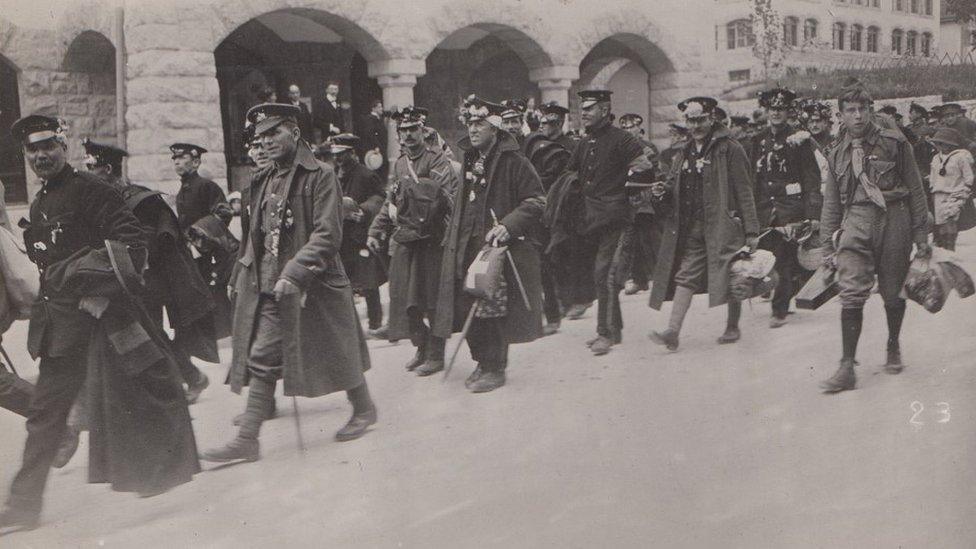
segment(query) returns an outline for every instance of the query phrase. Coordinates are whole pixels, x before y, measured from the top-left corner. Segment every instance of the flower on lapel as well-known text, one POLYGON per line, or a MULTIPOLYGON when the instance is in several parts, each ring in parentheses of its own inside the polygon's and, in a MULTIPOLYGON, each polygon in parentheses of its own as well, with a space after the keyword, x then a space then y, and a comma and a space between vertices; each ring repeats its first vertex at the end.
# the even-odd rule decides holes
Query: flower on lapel
POLYGON ((703 157, 696 159, 695 164, 696 172, 701 173, 705 165, 709 165, 712 163, 707 159, 703 157))
POLYGON ((294 224, 294 216, 293 212, 290 208, 286 208, 284 212, 284 218, 282 222, 282 227, 287 230, 292 228, 294 224))

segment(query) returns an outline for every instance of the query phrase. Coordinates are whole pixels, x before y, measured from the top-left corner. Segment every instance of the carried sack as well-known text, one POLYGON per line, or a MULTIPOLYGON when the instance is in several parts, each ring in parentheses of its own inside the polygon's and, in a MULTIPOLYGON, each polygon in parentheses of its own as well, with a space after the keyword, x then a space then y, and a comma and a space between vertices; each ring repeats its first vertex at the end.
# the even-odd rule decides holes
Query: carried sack
POLYGON ((463 288, 466 293, 475 297, 480 301, 474 315, 480 318, 493 318, 502 317, 507 314, 507 285, 504 274, 508 248, 504 246, 496 247, 486 245, 469 267, 464 280, 463 288))
POLYGON ((965 298, 976 293, 976 287, 971 277, 959 264, 958 260, 950 251, 937 247, 933 249, 931 258, 914 258, 912 262, 900 296, 905 299, 910 299, 920 304, 929 312, 936 313, 942 309, 952 290, 955 290, 960 297, 965 298))
POLYGON ((441 184, 429 178, 418 178, 408 159, 407 164, 412 177, 396 181, 393 193, 393 201, 396 206, 396 222, 398 228, 393 237, 398 243, 406 243, 433 237, 440 238, 450 208, 447 195, 441 184))
POLYGON ((734 260, 730 268, 729 295, 732 300, 741 302, 763 294, 776 286, 778 282, 778 274, 774 271, 775 263, 775 256, 767 250, 758 250, 741 258, 734 260))
POLYGON ((11 313, 15 319, 29 319, 32 304, 38 298, 40 276, 36 265, 30 261, 26 251, 9 230, 4 227, 0 227, 0 270, 2 274, 11 313))

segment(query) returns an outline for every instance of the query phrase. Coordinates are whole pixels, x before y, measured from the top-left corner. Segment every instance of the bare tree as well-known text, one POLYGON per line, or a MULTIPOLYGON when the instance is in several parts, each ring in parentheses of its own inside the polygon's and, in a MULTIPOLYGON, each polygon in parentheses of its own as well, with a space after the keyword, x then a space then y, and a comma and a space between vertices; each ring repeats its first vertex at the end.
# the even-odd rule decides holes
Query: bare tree
POLYGON ((755 36, 755 42, 752 49, 754 56, 762 63, 763 79, 768 83, 770 77, 777 75, 790 48, 784 41, 784 32, 782 18, 772 5, 772 0, 753 0, 753 9, 750 18, 755 36))

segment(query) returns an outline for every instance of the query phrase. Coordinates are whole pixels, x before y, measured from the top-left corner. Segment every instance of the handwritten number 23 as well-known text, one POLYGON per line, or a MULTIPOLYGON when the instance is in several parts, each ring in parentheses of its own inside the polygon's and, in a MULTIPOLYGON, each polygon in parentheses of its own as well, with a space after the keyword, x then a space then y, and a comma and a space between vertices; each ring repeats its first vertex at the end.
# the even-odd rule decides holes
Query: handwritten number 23
MULTIPOLYGON (((918 418, 924 410, 924 405, 918 401, 913 401, 910 405, 911 410, 914 412, 909 421, 909 423, 915 426, 921 426, 925 423, 918 418)), ((950 404, 946 402, 939 402, 935 405, 939 407, 938 412, 940 416, 935 422, 942 424, 947 423, 951 420, 950 404)))

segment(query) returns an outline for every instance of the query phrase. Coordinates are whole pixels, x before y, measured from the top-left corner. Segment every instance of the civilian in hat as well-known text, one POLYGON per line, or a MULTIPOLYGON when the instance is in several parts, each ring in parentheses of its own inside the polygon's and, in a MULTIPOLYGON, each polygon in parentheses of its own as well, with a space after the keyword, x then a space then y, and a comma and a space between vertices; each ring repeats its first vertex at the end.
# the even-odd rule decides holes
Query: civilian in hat
POLYGON ((966 142, 968 148, 972 148, 972 142, 976 140, 976 122, 969 118, 962 106, 956 103, 949 103, 942 105, 940 110, 942 126, 954 129, 961 135, 966 142))
POLYGON ((507 246, 513 265, 506 265, 504 273, 505 295, 491 305, 476 310, 467 335, 467 341, 472 357, 478 365, 465 384, 470 391, 477 393, 493 391, 505 384, 509 344, 533 341, 542 335, 542 297, 538 244, 536 238, 545 202, 542 185, 530 162, 521 154, 514 138, 501 128, 503 107, 471 96, 465 102, 461 115, 469 134, 458 144, 464 152, 464 178, 457 190, 447 230, 433 334, 445 339, 461 329, 475 299, 464 291, 464 281, 469 268, 484 247, 492 245, 507 246), (513 268, 521 275, 516 279, 513 268))
POLYGON ((771 328, 778 328, 786 324, 792 298, 799 289, 803 272, 797 260, 797 243, 788 236, 791 228, 806 223, 819 223, 820 207, 822 202, 820 170, 808 132, 800 133, 786 123, 788 114, 795 104, 796 94, 789 89, 776 88, 759 93, 759 104, 764 108, 768 126, 751 139, 747 152, 754 166, 756 187, 755 193, 757 213, 762 226, 778 229, 767 233, 760 246, 771 251, 776 255, 776 268, 779 278, 772 300, 771 328))
POLYGON ((673 351, 678 349, 680 332, 694 293, 707 293, 710 307, 729 304, 726 330, 719 341, 724 343, 738 340, 741 305, 729 299, 729 269, 733 260, 743 251, 753 252, 758 246, 759 224, 753 197, 753 170, 742 146, 730 138, 728 129, 715 124, 711 112, 717 101, 708 97, 693 97, 678 104, 691 134, 689 142, 678 151, 667 183, 657 182, 652 190, 657 200, 670 207, 670 214, 661 220, 663 237, 656 261, 650 306, 658 311, 666 300, 673 300, 668 328, 661 332, 653 331, 649 338, 673 351))
POLYGON ((963 206, 971 199, 974 179, 973 168, 973 156, 963 145, 963 139, 956 130, 949 128, 940 128, 928 140, 938 152, 933 157, 930 166, 929 182, 934 214, 934 225, 933 236, 935 245, 954 252, 958 229, 957 225, 963 206))
POLYGON ((379 263, 386 258, 371 252, 367 246, 368 231, 373 218, 379 213, 385 198, 385 185, 378 175, 359 162, 357 151, 360 139, 352 134, 341 134, 333 137, 331 147, 338 169, 337 175, 343 195, 344 204, 349 204, 343 210, 343 234, 340 256, 354 290, 365 298, 367 308, 368 336, 375 338, 384 337, 382 305, 378 288, 387 281, 383 264, 379 263))
POLYGON ((852 81, 837 100, 844 129, 837 142, 827 155, 832 176, 825 187, 821 226, 824 254, 837 268, 836 277, 842 307, 841 322, 843 352, 838 371, 821 385, 825 393, 833 393, 856 388, 855 356, 863 320, 863 308, 877 280, 878 289, 884 302, 888 323, 888 335, 886 371, 896 373, 901 371, 900 333, 905 311, 905 301, 899 295, 908 272, 913 242, 917 248, 916 257, 925 257, 932 253, 927 239, 928 217, 925 195, 910 144, 900 131, 878 128, 871 114, 872 99, 862 85, 852 81), (835 247, 835 233, 839 229, 839 239, 835 247))
POLYGON ((511 99, 500 102, 504 108, 501 114, 502 120, 502 129, 506 130, 514 137, 521 147, 525 139, 524 125, 527 108, 525 101, 518 99, 511 99))
POLYGON ((577 148, 567 169, 578 173, 584 199, 584 219, 579 231, 583 238, 578 247, 583 255, 579 268, 592 268, 598 303, 597 336, 586 343, 595 355, 607 354, 614 344, 619 344, 623 336, 612 327, 621 327, 623 323, 617 300, 611 300, 608 275, 621 234, 630 221, 630 206, 625 189, 627 176, 632 167, 641 170, 650 168, 650 163, 645 157, 643 148, 636 137, 612 124, 611 103, 611 92, 604 90, 586 90, 579 92, 582 121, 586 129, 586 137, 577 148))
MULTIPOLYGON (((313 121, 315 132, 314 141, 318 143, 332 136, 342 133, 345 129, 343 114, 348 105, 339 102, 338 96, 340 90, 338 82, 334 81, 327 82, 325 98, 316 106, 313 121)), ((306 140, 311 136, 304 136, 306 140)))
POLYGON ((386 181, 389 168, 389 164, 387 152, 388 142, 387 120, 382 99, 377 98, 370 102, 370 112, 359 120, 358 130, 361 140, 357 150, 362 158, 368 151, 374 151, 380 154, 382 161, 377 173, 382 181, 386 181))
POLYGON ((37 384, 28 415, 22 467, 13 479, 6 505, 0 513, 0 528, 32 529, 39 523, 43 494, 51 465, 65 435, 67 414, 87 381, 92 433, 88 480, 94 483, 110 482, 114 490, 153 495, 190 480, 199 469, 187 406, 175 365, 169 359, 157 327, 143 317, 129 291, 138 291, 146 258, 146 240, 138 220, 127 207, 120 192, 94 175, 77 171, 67 163, 68 150, 63 125, 57 120, 36 114, 16 120, 10 131, 22 144, 27 162, 43 185, 31 205, 30 220, 22 223, 27 254, 40 270, 40 297, 32 309, 27 346, 31 357, 40 360, 37 384), (120 342, 132 352, 117 350, 120 342), (125 280, 126 291, 118 280, 125 280))
POLYGON ((388 245, 390 250, 389 277, 390 308, 387 338, 394 340, 409 338, 416 349, 415 355, 405 365, 406 371, 416 371, 419 376, 428 376, 443 370, 446 339, 432 333, 437 308, 443 252, 443 240, 452 198, 458 185, 456 173, 445 151, 426 146, 424 135, 428 111, 424 108, 409 106, 393 114, 402 151, 392 167, 392 187, 369 230, 368 247, 377 255, 384 255, 388 245))
POLYGON ((240 257, 233 278, 235 298, 233 356, 228 381, 236 394, 249 385, 248 399, 237 436, 227 445, 201 453, 201 458, 213 462, 254 461, 260 458, 258 437, 262 423, 272 414, 276 382, 282 379, 285 396, 317 397, 344 390, 353 407, 352 418, 335 435, 339 442, 361 437, 377 419, 377 410, 369 394, 364 372, 371 367, 366 342, 354 305, 352 290, 339 254, 342 242, 342 193, 332 168, 315 159, 309 146, 303 141, 297 124, 298 108, 284 104, 264 104, 253 107, 247 114, 273 163, 254 175, 244 223, 240 257))

